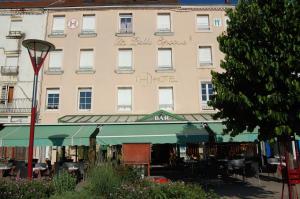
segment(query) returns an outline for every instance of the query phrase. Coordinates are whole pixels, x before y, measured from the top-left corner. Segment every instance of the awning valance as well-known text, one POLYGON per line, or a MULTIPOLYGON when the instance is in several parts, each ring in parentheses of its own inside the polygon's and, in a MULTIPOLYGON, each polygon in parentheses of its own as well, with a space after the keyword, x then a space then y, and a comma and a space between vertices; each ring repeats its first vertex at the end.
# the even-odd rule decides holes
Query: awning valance
POLYGON ((209 137, 208 133, 202 124, 197 124, 185 123, 181 124, 167 123, 161 124, 125 124, 105 125, 100 127, 100 131, 97 137, 97 143, 104 145, 117 145, 125 143, 150 143, 154 144, 175 143, 194 143, 207 142, 209 137))
POLYGON ((216 142, 220 143, 225 142, 253 142, 259 138, 257 138, 258 134, 258 130, 257 128, 252 132, 248 132, 246 131, 240 134, 233 137, 229 135, 223 135, 223 129, 224 129, 227 127, 220 122, 214 122, 212 123, 208 123, 208 127, 215 133, 215 136, 216 142))
MULTIPOLYGON (((35 127, 34 146, 61 146, 84 145, 89 145, 89 140, 91 136, 97 134, 97 125, 40 125, 35 127)), ((0 146, 28 146, 29 140, 29 133, 30 127, 27 125, 15 125, 13 126, 3 126, 0 130, 0 146)))

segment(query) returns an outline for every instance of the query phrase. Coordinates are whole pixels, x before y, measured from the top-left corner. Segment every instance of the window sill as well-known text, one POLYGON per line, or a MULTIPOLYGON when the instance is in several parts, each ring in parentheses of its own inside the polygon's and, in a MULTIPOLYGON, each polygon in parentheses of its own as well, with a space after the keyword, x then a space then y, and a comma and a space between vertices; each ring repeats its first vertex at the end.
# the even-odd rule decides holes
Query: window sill
POLYGON ((45 111, 49 113, 55 113, 59 111, 59 109, 47 109, 46 107, 45 111))
POLYGON ((174 36, 174 32, 162 32, 158 31, 153 34, 156 36, 174 36))
POLYGON ((50 38, 65 38, 66 36, 67 35, 63 33, 59 34, 55 33, 52 33, 47 36, 50 38))
POLYGON ((82 32, 78 34, 78 37, 85 38, 93 37, 97 37, 97 33, 93 32, 82 32))
POLYGON ((211 33, 213 31, 209 29, 206 30, 204 29, 202 30, 198 30, 197 28, 196 32, 201 33, 211 33))
POLYGON ((196 69, 209 69, 216 68, 212 65, 214 64, 204 64, 196 67, 198 68, 196 69))
POLYGON ((135 33, 133 32, 129 33, 131 32, 125 33, 127 32, 123 33, 122 33, 118 32, 120 33, 115 33, 115 36, 122 37, 131 37, 135 36, 135 33))
POLYGON ((214 108, 211 106, 206 105, 208 104, 202 104, 201 107, 202 110, 205 111, 214 111, 214 108))
POLYGON ((115 73, 120 74, 131 74, 135 72, 136 71, 132 69, 124 70, 120 69, 116 69, 115 72, 115 73))
POLYGON ((62 70, 46 70, 44 73, 48 75, 61 75, 65 72, 62 70))
POLYGON ((76 74, 95 74, 96 71, 92 69, 83 69, 85 70, 80 69, 78 70, 76 70, 76 74))
POLYGON ((177 71, 173 68, 158 68, 154 71, 160 73, 169 73, 177 71))

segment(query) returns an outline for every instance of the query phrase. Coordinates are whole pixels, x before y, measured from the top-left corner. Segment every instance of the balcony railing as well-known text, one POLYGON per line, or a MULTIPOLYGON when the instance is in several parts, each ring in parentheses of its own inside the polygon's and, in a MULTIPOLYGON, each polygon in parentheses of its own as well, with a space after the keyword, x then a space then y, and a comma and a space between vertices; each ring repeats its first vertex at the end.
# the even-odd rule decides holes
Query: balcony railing
POLYGON ((25 34, 23 32, 19 31, 9 31, 9 33, 6 37, 6 38, 11 39, 15 39, 22 38, 25 34))
POLYGON ((17 66, 1 66, 1 74, 4 75, 18 75, 19 69, 19 67, 17 66))
POLYGON ((30 113, 31 109, 31 99, 25 98, 17 98, 15 99, 0 99, 0 113, 30 113))

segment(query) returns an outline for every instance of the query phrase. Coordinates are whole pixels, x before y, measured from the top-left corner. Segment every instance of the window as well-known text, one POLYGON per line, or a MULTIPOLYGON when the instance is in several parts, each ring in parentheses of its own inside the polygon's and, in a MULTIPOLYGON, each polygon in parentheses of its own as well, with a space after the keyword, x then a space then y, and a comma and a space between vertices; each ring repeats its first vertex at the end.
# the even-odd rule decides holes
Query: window
POLYGON ((208 109, 209 107, 207 106, 207 102, 210 101, 213 94, 213 86, 211 82, 202 82, 201 85, 201 103, 202 109, 208 109))
POLYGON ((122 88, 118 88, 118 108, 117 106, 118 111, 131 111, 132 109, 132 88, 128 87, 124 87, 122 88))
POLYGON ((22 20, 21 19, 19 20, 11 20, 10 29, 10 31, 21 31, 22 29, 22 20))
POLYGON ((119 30, 120 28, 120 33, 130 33, 134 32, 132 30, 132 14, 122 14, 118 15, 120 16, 120 25, 119 30))
POLYGON ((157 17, 157 31, 160 32, 171 32, 171 25, 170 18, 170 14, 158 14, 157 17))
POLYGON ((174 109, 173 100, 173 88, 171 87, 160 87, 159 90, 159 109, 168 110, 172 110, 174 109))
POLYGON ((53 51, 50 53, 49 68, 50 71, 54 71, 61 70, 62 68, 63 51, 60 49, 56 49, 58 50, 53 51))
POLYGON ((18 57, 16 56, 8 56, 10 57, 6 57, 6 62, 5 66, 10 67, 17 67, 18 65, 18 57))
POLYGON ((80 88, 79 91, 79 110, 90 110, 91 108, 92 91, 92 89, 90 88, 80 88))
POLYGON ((13 86, 5 85, 6 86, 2 86, 1 91, 1 98, 0 103, 2 104, 11 103, 13 102, 14 88, 13 86))
POLYGON ((59 89, 47 89, 47 99, 46 108, 49 109, 59 109, 59 89))
POLYGON ((95 33, 95 15, 83 15, 82 28, 82 32, 85 33, 95 33))
POLYGON ((119 49, 118 58, 118 69, 121 70, 131 70, 132 68, 132 49, 119 49))
POLYGON ((211 47, 199 47, 198 57, 200 66, 211 65, 212 65, 212 54, 211 47))
POLYGON ((158 49, 158 68, 161 69, 165 69, 172 68, 172 49, 168 48, 162 48, 158 49))
POLYGON ((217 27, 218 27, 222 26, 222 22, 220 18, 215 18, 214 21, 214 26, 217 27))
POLYGON ((207 15, 197 15, 197 30, 203 31, 208 30, 210 30, 209 21, 209 16, 207 15))
POLYGON ((65 16, 54 16, 53 19, 52 34, 64 34, 65 22, 65 16))
POLYGON ((80 64, 79 69, 82 70, 91 70, 93 68, 94 60, 94 54, 93 49, 81 49, 80 52, 80 64))

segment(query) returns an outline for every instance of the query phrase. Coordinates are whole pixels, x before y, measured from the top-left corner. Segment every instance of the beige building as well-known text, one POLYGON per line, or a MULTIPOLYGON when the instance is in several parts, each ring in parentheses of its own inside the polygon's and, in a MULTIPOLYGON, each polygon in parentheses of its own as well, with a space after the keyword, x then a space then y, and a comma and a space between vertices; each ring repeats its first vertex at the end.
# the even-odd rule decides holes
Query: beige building
POLYGON ((226 20, 225 9, 230 5, 214 6, 180 6, 176 5, 164 6, 104 6, 68 8, 53 8, 48 10, 47 36, 46 40, 54 44, 57 50, 51 53, 44 66, 40 109, 41 123, 53 124, 58 122, 59 118, 68 115, 117 115, 150 114, 162 109, 175 114, 210 113, 214 111, 206 104, 212 93, 211 70, 220 71, 220 60, 224 57, 218 48, 217 36, 226 30, 226 20))

